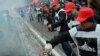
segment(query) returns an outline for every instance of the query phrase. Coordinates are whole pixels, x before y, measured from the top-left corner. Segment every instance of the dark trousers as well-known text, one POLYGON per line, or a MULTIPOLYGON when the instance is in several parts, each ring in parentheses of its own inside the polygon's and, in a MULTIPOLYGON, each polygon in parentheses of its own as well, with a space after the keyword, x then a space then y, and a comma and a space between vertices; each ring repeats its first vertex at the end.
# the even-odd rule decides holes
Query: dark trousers
MULTIPOLYGON (((76 56, 75 52, 73 50, 68 42, 65 42, 61 43, 61 44, 64 51, 67 56, 76 56)), ((59 34, 64 32, 66 31, 60 31, 59 34)))
POLYGON ((33 19, 33 15, 31 14, 28 16, 30 17, 30 21, 31 21, 35 20, 33 19))
POLYGON ((62 47, 64 51, 67 56, 76 56, 76 55, 71 47, 68 42, 61 43, 62 45, 62 47))
POLYGON ((39 14, 37 15, 38 21, 39 22, 43 22, 42 16, 43 15, 39 14))

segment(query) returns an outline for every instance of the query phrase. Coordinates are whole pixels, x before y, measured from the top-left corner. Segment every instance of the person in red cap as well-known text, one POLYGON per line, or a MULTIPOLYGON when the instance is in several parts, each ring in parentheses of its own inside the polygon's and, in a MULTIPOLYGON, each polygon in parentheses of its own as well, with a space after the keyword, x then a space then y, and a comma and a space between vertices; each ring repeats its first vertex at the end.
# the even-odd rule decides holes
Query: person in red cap
MULTIPOLYGON (((73 26, 72 21, 74 21, 74 18, 76 13, 75 10, 76 12, 75 8, 75 4, 72 2, 70 2, 66 3, 64 9, 60 9, 59 4, 58 6, 58 2, 53 2, 52 5, 53 7, 56 12, 55 13, 55 17, 57 17, 59 19, 56 23, 48 25, 48 28, 52 29, 56 28, 60 26, 61 27, 59 33, 60 34, 66 31, 67 31, 74 26, 75 26, 75 22, 73 26), (61 12, 61 10, 62 10, 62 11, 61 12), (57 14, 57 12, 58 12, 58 13, 57 14)), ((63 51, 64 49, 65 54, 70 55, 71 55, 72 50, 69 44, 70 43, 65 42, 60 44, 62 44, 63 51)), ((74 52, 72 55, 74 55, 75 56, 74 52)))
POLYGON ((65 12, 67 15, 67 20, 69 28, 71 28, 76 25, 80 23, 76 22, 76 24, 74 21, 74 24, 71 24, 73 23, 71 22, 76 20, 74 19, 77 15, 78 11, 76 8, 75 3, 71 2, 67 2, 66 4, 65 2, 65 8, 64 6, 65 12))
MULTIPOLYGON (((80 22, 76 22, 74 18, 77 16, 77 12, 78 12, 76 8, 75 3, 71 2, 67 2, 66 4, 65 2, 65 7, 64 8, 65 12, 67 15, 66 21, 68 25, 68 29, 69 27, 70 29, 80 24, 78 23, 80 22)), ((71 49, 70 45, 68 47, 68 44, 71 44, 69 42, 67 45, 67 42, 63 42, 65 43, 62 43, 62 47, 66 55, 71 56, 69 55, 76 56, 74 52, 73 53, 72 55, 72 52, 74 50, 71 49)))
POLYGON ((69 29, 67 24, 66 23, 66 13, 65 13, 63 8, 61 8, 59 2, 55 1, 54 0, 51 4, 52 8, 52 18, 54 22, 53 23, 48 25, 48 27, 52 32, 52 29, 56 28, 60 26, 61 26, 60 30, 58 31, 61 32, 65 31, 69 29))
POLYGON ((69 2, 65 3, 65 7, 61 9, 58 2, 57 1, 53 1, 55 2, 52 2, 52 6, 55 12, 52 14, 55 14, 55 16, 54 16, 57 20, 54 21, 57 21, 53 24, 48 25, 48 28, 52 30, 52 29, 57 27, 60 26, 64 26, 62 27, 61 28, 60 32, 62 32, 66 30, 64 29, 69 30, 69 28, 72 28, 72 25, 70 26, 67 24, 71 22, 69 21, 74 21, 74 17, 78 16, 77 15, 77 10, 74 3, 73 2, 69 2), (61 19, 59 20, 57 19, 61 19), (64 24, 61 24, 62 23, 64 24))
POLYGON ((84 7, 80 9, 78 15, 76 19, 76 21, 79 21, 80 23, 80 25, 71 29, 70 30, 58 35, 59 36, 56 36, 50 41, 45 45, 45 50, 48 52, 50 52, 52 49, 53 48, 60 43, 65 42, 69 42, 67 41, 73 42, 75 43, 71 46, 76 47, 77 47, 75 51, 77 52, 77 54, 76 52, 77 56, 100 56, 100 25, 95 23, 93 19, 94 15, 94 12, 92 8, 86 7, 84 7))
POLYGON ((53 1, 51 5, 53 7, 54 7, 58 6, 59 2, 55 1, 53 1))
POLYGON ((75 4, 72 2, 67 2, 65 5, 65 12, 68 12, 73 11, 71 10, 75 8, 75 4))

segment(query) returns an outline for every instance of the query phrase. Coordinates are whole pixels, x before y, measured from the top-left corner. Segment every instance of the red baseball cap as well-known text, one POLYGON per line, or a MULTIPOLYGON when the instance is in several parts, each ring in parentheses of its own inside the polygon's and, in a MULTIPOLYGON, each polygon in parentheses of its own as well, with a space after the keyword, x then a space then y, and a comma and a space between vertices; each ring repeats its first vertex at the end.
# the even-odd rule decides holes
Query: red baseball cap
POLYGON ((74 8, 75 8, 75 4, 72 2, 67 2, 65 5, 65 12, 69 12, 70 11, 74 8))
POLYGON ((54 7, 58 5, 59 3, 57 1, 53 1, 51 4, 52 7, 54 7))
POLYGON ((94 15, 94 12, 92 8, 86 7, 84 7, 80 9, 78 14, 78 18, 77 16, 76 21, 83 22, 90 18, 91 17, 95 16, 94 15))

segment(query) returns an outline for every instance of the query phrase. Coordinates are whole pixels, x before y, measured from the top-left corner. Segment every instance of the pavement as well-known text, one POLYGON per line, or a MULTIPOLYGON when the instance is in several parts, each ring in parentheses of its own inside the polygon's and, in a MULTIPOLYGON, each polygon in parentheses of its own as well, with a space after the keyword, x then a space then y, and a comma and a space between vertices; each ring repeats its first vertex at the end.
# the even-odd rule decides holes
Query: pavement
MULTIPOLYGON (((29 22, 31 23, 31 24, 40 34, 41 32, 42 36, 46 36, 43 38, 46 40, 50 40, 56 35, 58 35, 58 31, 56 31, 50 32, 47 27, 47 26, 42 23, 43 22, 38 22, 36 18, 34 16, 34 20, 29 22)), ((62 49, 61 44, 60 44, 54 48, 59 52, 64 53, 62 49), (59 49, 59 50, 58 51, 58 49, 59 49)), ((65 54, 62 55, 65 56, 65 54)))

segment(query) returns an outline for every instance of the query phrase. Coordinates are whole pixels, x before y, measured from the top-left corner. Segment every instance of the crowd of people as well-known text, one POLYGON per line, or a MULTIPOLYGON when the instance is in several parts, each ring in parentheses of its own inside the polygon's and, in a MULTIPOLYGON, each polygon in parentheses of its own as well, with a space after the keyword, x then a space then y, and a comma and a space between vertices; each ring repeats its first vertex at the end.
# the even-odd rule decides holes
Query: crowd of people
POLYGON ((100 27, 99 22, 100 24, 100 15, 99 17, 100 13, 100 6, 99 8, 96 4, 100 5, 99 3, 93 3, 94 0, 64 0, 63 2, 59 0, 53 0, 49 5, 45 3, 42 3, 41 6, 36 8, 37 16, 37 21, 45 24, 45 21, 47 26, 50 32, 57 31, 59 32, 57 36, 53 36, 55 37, 49 41, 48 40, 46 46, 45 44, 45 49, 47 53, 51 52, 54 47, 60 43, 61 43, 63 49, 66 55, 67 56, 99 56, 100 54, 100 27))

